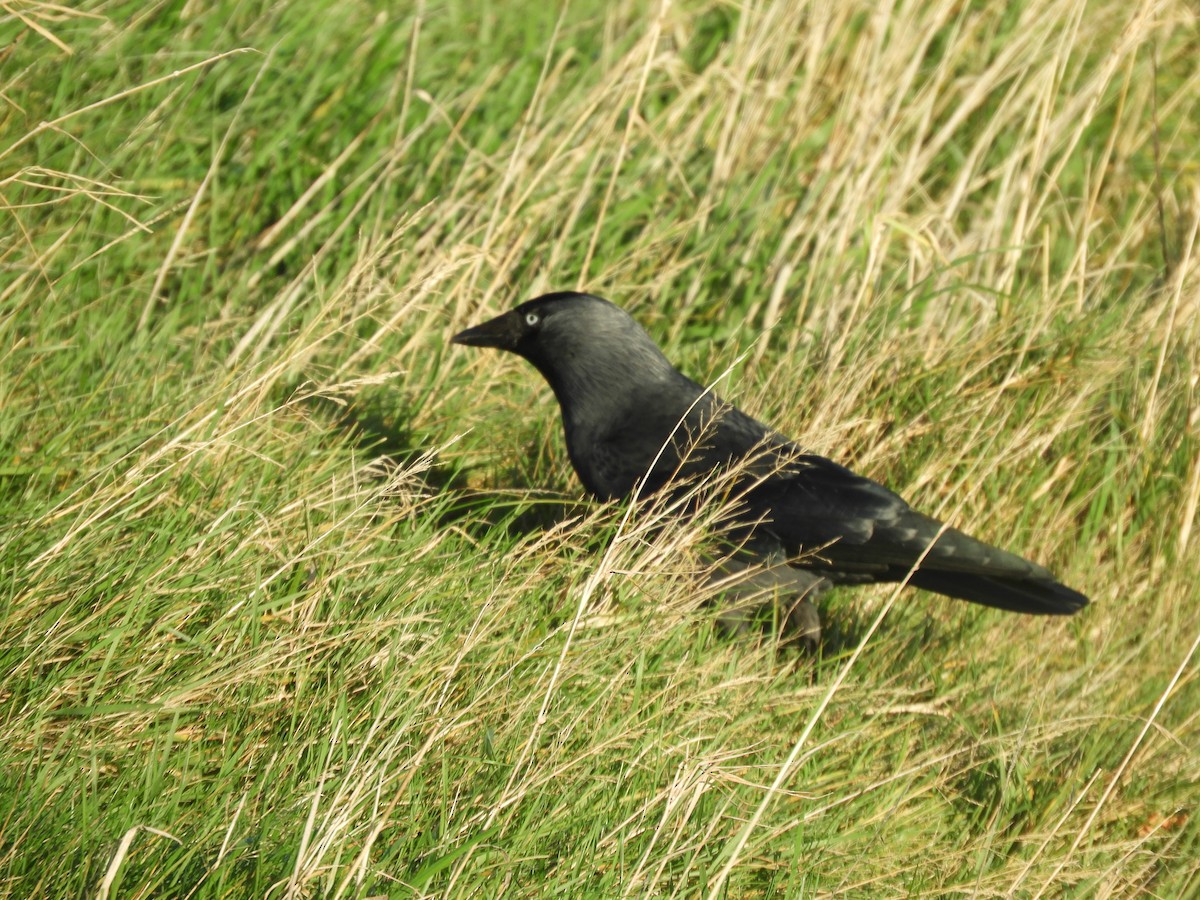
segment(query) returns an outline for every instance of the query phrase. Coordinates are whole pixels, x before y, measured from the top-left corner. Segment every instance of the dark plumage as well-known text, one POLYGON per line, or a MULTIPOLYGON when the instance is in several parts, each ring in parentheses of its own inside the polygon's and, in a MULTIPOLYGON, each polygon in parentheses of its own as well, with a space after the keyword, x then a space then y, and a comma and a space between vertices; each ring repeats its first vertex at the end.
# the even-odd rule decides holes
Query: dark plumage
MULTIPOLYGON (((925 553, 908 583, 945 595, 1014 612, 1070 615, 1089 603, 1085 596, 1057 582, 1048 570, 1013 554, 988 545, 915 510, 894 492, 823 457, 807 454, 789 440, 721 400, 674 368, 647 334, 627 313, 600 297, 566 292, 544 295, 452 338, 456 344, 501 348, 524 357, 539 370, 553 389, 561 408, 569 456, 584 486, 602 501, 629 496, 642 480, 642 494, 679 487, 737 462, 742 466, 729 493, 736 500, 729 518, 729 535, 765 564, 767 577, 759 582, 804 595, 827 582, 836 584, 902 581, 925 553)), ((804 628, 814 633, 816 616, 809 614, 804 628)))

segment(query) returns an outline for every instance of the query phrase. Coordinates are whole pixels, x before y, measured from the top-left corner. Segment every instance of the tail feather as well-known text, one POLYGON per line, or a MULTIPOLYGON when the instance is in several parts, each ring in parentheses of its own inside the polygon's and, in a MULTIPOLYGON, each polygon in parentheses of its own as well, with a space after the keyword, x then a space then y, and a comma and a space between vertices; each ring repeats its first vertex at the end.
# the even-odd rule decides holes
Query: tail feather
POLYGON ((1089 598, 1049 578, 1010 578, 932 569, 918 569, 908 582, 914 586, 959 599, 1012 612, 1047 615, 1070 615, 1089 604, 1089 598))

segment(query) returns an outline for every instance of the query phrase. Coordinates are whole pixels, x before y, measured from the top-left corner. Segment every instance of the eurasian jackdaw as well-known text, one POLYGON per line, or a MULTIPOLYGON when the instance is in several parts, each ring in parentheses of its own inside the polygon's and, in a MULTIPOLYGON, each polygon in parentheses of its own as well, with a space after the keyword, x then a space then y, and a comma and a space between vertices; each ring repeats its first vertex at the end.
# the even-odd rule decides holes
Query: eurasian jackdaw
MULTIPOLYGON (((691 489, 697 480, 728 475, 726 535, 741 551, 726 568, 751 568, 751 585, 804 599, 826 585, 901 581, 951 597, 1014 612, 1058 615, 1075 613, 1090 601, 1083 595, 1057 582, 1047 569, 982 542, 917 511, 894 492, 823 457, 805 453, 791 441, 718 398, 711 391, 680 373, 630 315, 606 300, 589 294, 561 292, 541 296, 453 337, 453 343, 502 349, 519 354, 535 366, 549 383, 560 405, 569 456, 583 485, 600 500, 626 498, 638 488, 644 496, 666 487, 672 495, 691 489)), ((789 614, 789 626, 805 643, 813 643, 820 630, 814 607, 802 601, 789 614)))

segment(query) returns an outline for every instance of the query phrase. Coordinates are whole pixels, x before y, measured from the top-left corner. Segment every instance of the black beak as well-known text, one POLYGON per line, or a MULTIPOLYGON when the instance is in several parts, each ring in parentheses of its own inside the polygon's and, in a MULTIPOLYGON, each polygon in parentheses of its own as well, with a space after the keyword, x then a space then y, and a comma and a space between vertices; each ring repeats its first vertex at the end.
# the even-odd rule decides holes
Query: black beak
POLYGON ((513 351, 523 332, 520 318, 515 311, 510 311, 497 317, 458 333, 451 338, 452 343, 470 346, 489 347, 513 351))

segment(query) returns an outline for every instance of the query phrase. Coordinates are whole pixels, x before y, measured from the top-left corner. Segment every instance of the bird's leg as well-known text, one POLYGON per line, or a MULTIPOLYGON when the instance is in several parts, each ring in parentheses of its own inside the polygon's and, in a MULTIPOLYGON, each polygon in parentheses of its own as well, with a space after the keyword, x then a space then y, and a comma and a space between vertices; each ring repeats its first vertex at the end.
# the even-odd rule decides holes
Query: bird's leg
POLYGON ((781 643, 795 647, 807 653, 815 654, 820 647, 821 633, 821 623, 819 611, 813 599, 827 584, 823 579, 817 578, 806 594, 797 597, 793 595, 789 598, 780 598, 784 600, 790 599, 790 605, 784 608, 783 624, 780 635, 781 643))
POLYGON ((789 566, 782 554, 752 560, 733 556, 722 561, 709 575, 708 584, 724 593, 723 609, 717 618, 720 627, 731 634, 746 634, 763 609, 773 609, 777 614, 779 643, 814 653, 820 645, 821 626, 819 613, 813 601, 817 594, 829 585, 823 578, 812 573, 789 566))

